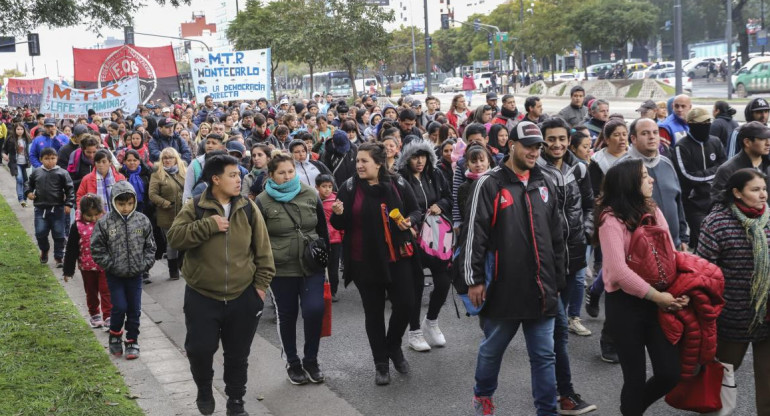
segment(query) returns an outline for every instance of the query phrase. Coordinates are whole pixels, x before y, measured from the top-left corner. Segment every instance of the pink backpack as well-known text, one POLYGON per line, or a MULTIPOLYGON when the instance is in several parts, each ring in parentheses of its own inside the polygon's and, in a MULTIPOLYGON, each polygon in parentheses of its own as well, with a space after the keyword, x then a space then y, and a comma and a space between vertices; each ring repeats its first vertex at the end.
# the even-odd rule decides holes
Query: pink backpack
POLYGON ((418 239, 418 244, 426 254, 437 258, 441 260, 448 260, 452 257, 453 236, 454 238, 451 222, 442 215, 425 215, 418 239))

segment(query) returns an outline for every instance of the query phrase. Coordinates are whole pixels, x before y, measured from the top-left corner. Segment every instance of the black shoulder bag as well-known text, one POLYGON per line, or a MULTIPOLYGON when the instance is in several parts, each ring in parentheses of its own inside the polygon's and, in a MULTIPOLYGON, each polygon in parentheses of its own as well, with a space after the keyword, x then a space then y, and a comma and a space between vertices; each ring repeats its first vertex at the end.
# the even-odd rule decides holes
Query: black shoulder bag
POLYGON ((303 254, 303 262, 314 272, 318 272, 322 271, 327 267, 329 250, 325 240, 319 237, 314 239, 306 235, 302 232, 299 224, 294 218, 284 203, 282 206, 291 220, 294 224, 296 230, 305 242, 305 246, 303 254))

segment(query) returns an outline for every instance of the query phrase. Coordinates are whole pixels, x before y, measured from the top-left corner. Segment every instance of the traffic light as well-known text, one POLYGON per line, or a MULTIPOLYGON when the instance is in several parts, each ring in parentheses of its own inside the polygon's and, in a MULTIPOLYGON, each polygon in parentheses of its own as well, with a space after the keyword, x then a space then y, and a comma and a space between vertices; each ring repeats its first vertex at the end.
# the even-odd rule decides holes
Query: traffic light
POLYGON ((124 26, 124 44, 127 45, 133 45, 135 44, 134 37, 134 30, 132 26, 124 26))
POLYGON ((441 14, 441 29, 449 29, 449 15, 447 14, 441 14))
POLYGON ((40 56, 40 50, 39 35, 36 33, 28 33, 27 36, 28 48, 29 56, 40 56))
POLYGON ((429 49, 432 49, 432 38, 431 36, 427 36, 426 38, 427 44, 429 49))
POLYGON ((489 45, 493 45, 493 35, 492 33, 488 33, 488 43, 489 45))
POLYGON ((480 23, 481 23, 479 18, 475 18, 477 19, 474 19, 473 27, 476 32, 480 30, 480 23))
POLYGON ((187 40, 189 41, 184 41, 184 48, 185 52, 189 52, 191 48, 191 41, 187 40))

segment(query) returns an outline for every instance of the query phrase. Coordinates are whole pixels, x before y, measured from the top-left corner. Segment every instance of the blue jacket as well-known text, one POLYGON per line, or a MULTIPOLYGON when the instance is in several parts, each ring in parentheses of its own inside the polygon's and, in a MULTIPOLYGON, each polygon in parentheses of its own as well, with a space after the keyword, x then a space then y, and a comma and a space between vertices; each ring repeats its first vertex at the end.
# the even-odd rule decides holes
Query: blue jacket
POLYGON ((47 147, 52 147, 58 152, 61 147, 69 142, 69 138, 65 135, 60 133, 53 138, 50 137, 44 134, 34 139, 30 146, 29 154, 31 163, 34 168, 42 166, 42 163, 39 159, 40 152, 47 147))
POLYGON ((196 125, 200 126, 201 123, 207 120, 210 114, 218 119, 224 114, 216 107, 211 110, 207 109, 205 106, 200 109, 198 113, 195 117, 193 121, 196 125))
POLYGON ((685 120, 680 118, 674 114, 670 114, 665 120, 658 124, 660 129, 665 129, 670 141, 669 147, 673 148, 678 140, 686 136, 689 132, 689 128, 685 120))
POLYGON ((162 150, 168 147, 172 147, 177 150, 183 160, 189 165, 192 159, 192 154, 185 140, 184 140, 176 133, 172 136, 161 136, 159 131, 157 130, 148 144, 148 148, 150 153, 150 160, 157 163, 160 159, 160 154, 162 150))

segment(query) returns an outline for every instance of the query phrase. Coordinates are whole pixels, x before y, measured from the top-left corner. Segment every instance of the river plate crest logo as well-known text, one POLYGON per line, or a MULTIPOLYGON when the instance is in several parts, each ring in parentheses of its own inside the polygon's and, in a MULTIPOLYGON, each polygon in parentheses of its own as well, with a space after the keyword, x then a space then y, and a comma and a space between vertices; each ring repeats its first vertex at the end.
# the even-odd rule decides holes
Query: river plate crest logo
POLYGON ((109 54, 100 68, 97 80, 98 89, 116 82, 123 81, 132 76, 138 76, 140 84, 140 98, 142 103, 146 103, 153 95, 157 89, 158 83, 156 73, 152 65, 145 57, 129 46, 124 46, 109 54))

